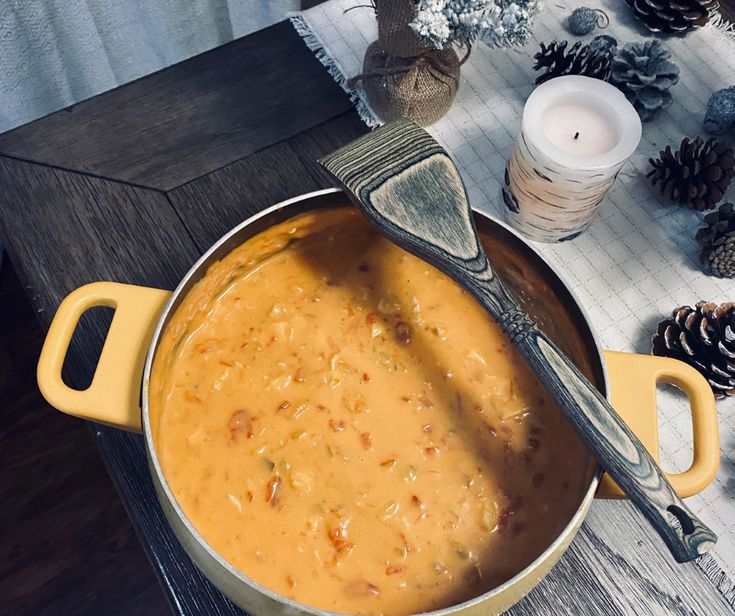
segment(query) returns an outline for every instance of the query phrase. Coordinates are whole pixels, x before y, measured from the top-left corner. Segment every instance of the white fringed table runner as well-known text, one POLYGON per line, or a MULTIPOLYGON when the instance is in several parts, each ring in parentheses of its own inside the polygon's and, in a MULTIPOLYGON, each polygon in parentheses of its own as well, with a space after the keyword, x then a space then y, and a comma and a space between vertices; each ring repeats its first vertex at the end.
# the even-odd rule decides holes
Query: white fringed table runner
MULTIPOLYGON (((735 282, 704 275, 700 267, 694 233, 701 224, 701 215, 685 208, 666 204, 644 179, 649 159, 667 144, 677 145, 686 136, 705 135, 701 122, 711 92, 735 84, 735 35, 722 26, 709 25, 682 38, 662 38, 682 70, 679 83, 672 89, 674 104, 653 122, 644 124, 643 139, 636 154, 626 166, 590 228, 577 239, 561 244, 536 244, 539 249, 562 274, 582 302, 605 349, 649 353, 651 337, 657 322, 679 305, 692 305, 701 299, 714 302, 735 301, 735 282)), ((578 3, 550 1, 536 20, 534 40, 521 49, 493 49, 477 44, 463 68, 459 93, 448 115, 427 130, 450 152, 460 169, 472 206, 504 220, 504 210, 497 196, 506 160, 520 128, 520 114, 534 84, 533 58, 539 43, 562 39, 581 40, 567 32, 564 22, 573 9, 581 5, 603 9, 611 18, 610 28, 591 34, 610 34, 621 44, 649 36, 622 0, 585 0, 578 3)), ((361 72, 364 51, 378 37, 375 16, 364 0, 333 0, 290 17, 298 32, 340 85, 361 72)), ((718 402, 721 444, 721 466, 714 483, 704 492, 686 502, 720 537, 712 557, 697 561, 735 606, 735 420, 735 398, 718 402)), ((660 395, 662 466, 680 472, 691 463, 691 422, 688 404, 683 396, 663 390, 660 395)), ((372 128, 380 123, 359 90, 350 92, 361 118, 372 128)), ((735 200, 735 190, 731 187, 727 200, 735 200)), ((735 142, 733 131, 723 136, 735 142)))

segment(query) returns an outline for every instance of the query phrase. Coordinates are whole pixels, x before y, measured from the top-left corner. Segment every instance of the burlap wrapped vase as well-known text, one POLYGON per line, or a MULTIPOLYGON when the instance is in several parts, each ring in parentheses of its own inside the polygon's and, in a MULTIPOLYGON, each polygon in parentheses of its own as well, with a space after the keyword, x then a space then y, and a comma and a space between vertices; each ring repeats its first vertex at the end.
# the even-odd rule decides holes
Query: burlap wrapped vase
POLYGON ((365 54, 363 73, 352 80, 361 82, 373 110, 386 122, 399 117, 406 117, 424 126, 434 123, 449 111, 459 85, 460 61, 454 49, 437 50, 427 47, 420 42, 409 25, 416 15, 416 2, 412 0, 375 0, 379 34, 378 40, 370 45, 365 54))

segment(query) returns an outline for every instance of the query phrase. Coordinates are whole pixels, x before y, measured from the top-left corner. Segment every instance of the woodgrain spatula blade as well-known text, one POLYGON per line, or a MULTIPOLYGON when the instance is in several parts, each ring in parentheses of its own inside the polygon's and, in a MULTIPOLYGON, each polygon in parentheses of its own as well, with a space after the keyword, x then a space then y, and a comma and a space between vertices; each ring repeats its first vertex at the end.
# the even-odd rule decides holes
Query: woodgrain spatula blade
POLYGON ((358 139, 319 161, 373 223, 395 243, 443 271, 467 289, 499 323, 599 461, 661 536, 678 562, 693 560, 713 547, 718 538, 681 501, 651 456, 606 400, 519 306, 493 272, 475 230, 474 222, 459 173, 444 149, 422 128, 407 120, 397 120, 358 139))

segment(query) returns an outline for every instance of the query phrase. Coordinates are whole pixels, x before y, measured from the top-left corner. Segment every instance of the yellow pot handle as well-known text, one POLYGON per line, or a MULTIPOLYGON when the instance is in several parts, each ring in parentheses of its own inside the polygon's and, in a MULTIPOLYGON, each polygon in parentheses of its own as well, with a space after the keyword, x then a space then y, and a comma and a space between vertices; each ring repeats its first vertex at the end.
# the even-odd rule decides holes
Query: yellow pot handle
MULTIPOLYGON (((679 497, 687 497, 700 492, 713 481, 718 468, 720 455, 717 415, 713 393, 705 378, 694 368, 683 362, 669 358, 609 351, 605 351, 605 358, 610 381, 611 404, 646 447, 658 463, 659 457, 658 417, 656 395, 657 383, 667 383, 677 386, 687 394, 691 406, 693 430, 693 462, 689 469, 681 473, 666 475, 679 497)), ((624 494, 610 477, 604 473, 597 494, 600 498, 624 498, 624 494)))
POLYGON ((63 300, 54 317, 45 340, 37 368, 37 380, 41 392, 50 405, 66 413, 128 430, 141 431, 141 413, 139 404, 141 381, 147 350, 157 322, 163 308, 170 295, 169 291, 110 282, 96 282, 76 289, 63 300), (115 312, 90 386, 84 390, 76 390, 69 387, 62 380, 61 371, 70 341, 81 316, 86 310, 99 306, 115 308, 115 312))

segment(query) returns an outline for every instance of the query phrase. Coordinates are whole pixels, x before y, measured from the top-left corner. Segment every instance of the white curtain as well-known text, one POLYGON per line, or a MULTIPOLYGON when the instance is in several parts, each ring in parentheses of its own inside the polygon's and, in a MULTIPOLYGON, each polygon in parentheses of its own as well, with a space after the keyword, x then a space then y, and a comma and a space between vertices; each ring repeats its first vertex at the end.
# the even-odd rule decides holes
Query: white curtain
POLYGON ((202 52, 281 20, 287 11, 299 9, 299 0, 0 0, 0 132, 4 131, 202 52))

